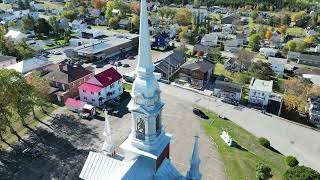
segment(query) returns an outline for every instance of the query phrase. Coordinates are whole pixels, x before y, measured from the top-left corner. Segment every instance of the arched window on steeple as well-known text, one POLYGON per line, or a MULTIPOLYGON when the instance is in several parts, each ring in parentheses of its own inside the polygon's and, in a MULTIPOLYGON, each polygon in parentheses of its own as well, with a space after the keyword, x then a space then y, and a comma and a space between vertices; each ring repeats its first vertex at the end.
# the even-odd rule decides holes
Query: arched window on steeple
POLYGON ((142 118, 138 118, 137 123, 137 127, 136 138, 143 140, 145 139, 145 122, 142 118))

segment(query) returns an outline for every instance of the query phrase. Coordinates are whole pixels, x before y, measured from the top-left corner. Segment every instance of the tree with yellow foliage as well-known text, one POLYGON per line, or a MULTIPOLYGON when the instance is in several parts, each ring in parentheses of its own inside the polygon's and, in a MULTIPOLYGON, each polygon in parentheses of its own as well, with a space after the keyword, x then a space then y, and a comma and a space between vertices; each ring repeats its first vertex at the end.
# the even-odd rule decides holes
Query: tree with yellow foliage
POLYGON ((269 29, 267 32, 266 30, 265 37, 266 39, 270 40, 272 36, 272 33, 269 29))

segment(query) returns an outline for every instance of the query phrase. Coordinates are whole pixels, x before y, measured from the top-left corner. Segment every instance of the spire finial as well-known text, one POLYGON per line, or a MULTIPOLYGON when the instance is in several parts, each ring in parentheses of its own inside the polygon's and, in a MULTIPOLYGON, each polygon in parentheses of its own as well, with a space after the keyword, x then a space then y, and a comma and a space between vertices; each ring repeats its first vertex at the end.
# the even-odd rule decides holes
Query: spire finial
POLYGON ((200 163, 201 161, 199 157, 199 152, 198 141, 199 137, 198 133, 195 137, 195 140, 194 147, 190 164, 190 168, 188 172, 187 173, 186 179, 189 180, 201 180, 202 175, 201 174, 199 168, 200 163))
POLYGON ((112 140, 111 130, 109 121, 108 116, 108 111, 106 110, 104 110, 105 118, 105 126, 103 134, 105 136, 105 140, 103 145, 102 150, 104 152, 108 155, 110 156, 114 156, 115 155, 115 151, 114 147, 115 147, 112 140))
POLYGON ((150 42, 148 20, 147 4, 146 0, 141 0, 140 16, 139 43, 138 62, 138 64, 136 70, 138 75, 153 75, 154 67, 152 60, 151 53, 150 42))

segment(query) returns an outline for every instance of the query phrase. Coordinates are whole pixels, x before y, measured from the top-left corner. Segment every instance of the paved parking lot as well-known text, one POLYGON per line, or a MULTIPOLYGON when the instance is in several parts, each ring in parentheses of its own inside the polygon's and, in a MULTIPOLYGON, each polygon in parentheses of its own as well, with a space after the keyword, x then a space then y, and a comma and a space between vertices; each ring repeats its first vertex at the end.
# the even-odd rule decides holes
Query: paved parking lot
MULTIPOLYGON (((76 117, 69 116, 70 112, 61 107, 57 114, 66 114, 55 118, 50 118, 46 123, 53 124, 54 130, 43 124, 31 134, 29 138, 26 138, 28 143, 35 145, 41 149, 42 155, 38 158, 34 159, 23 156, 19 153, 9 152, 1 152, 0 161, 4 163, 4 167, 0 168, 0 176, 4 179, 33 179, 77 179, 86 158, 90 150, 97 151, 101 150, 103 139, 102 133, 104 125, 103 117, 91 121, 79 119, 76 117)), ((162 98, 166 104, 162 116, 166 131, 173 135, 170 148, 171 156, 173 162, 184 176, 189 168, 189 161, 191 157, 194 141, 194 136, 199 132, 200 140, 200 157, 202 161, 200 167, 204 180, 226 179, 223 166, 217 153, 211 143, 209 138, 205 134, 200 126, 198 118, 193 115, 192 110, 192 103, 178 99, 168 93, 163 93, 162 98)), ((126 139, 130 132, 131 119, 131 115, 127 110, 125 106, 128 101, 124 103, 119 117, 109 116, 114 141, 118 146, 126 139)), ((23 148, 21 143, 15 146, 21 152, 23 148)), ((118 153, 122 153, 119 148, 118 153)))

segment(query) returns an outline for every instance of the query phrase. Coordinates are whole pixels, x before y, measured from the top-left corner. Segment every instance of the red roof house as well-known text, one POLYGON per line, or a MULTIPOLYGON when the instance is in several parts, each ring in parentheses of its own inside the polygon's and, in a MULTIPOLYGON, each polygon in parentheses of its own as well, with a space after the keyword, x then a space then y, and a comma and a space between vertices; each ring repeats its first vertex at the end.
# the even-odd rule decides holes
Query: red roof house
POLYGON ((88 81, 79 86, 79 90, 80 98, 82 101, 87 102, 94 105, 99 106, 103 104, 107 101, 111 99, 115 98, 122 94, 123 90, 122 85, 122 75, 116 70, 112 67, 111 67, 89 79, 88 81))

